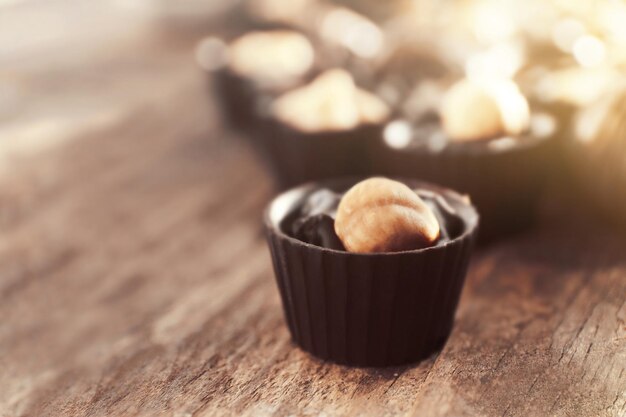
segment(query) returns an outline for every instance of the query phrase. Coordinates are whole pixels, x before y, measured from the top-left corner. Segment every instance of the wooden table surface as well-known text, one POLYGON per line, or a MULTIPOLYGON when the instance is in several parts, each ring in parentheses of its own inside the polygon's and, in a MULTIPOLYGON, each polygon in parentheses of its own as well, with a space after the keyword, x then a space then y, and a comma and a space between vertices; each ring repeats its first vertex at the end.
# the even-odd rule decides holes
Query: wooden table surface
POLYGON ((274 193, 269 176, 246 142, 223 128, 202 72, 194 65, 193 52, 198 32, 164 30, 141 10, 122 6, 122 2, 25 1, 0 5, 0 416, 274 416, 626 416, 626 242, 584 213, 563 215, 549 209, 538 229, 475 254, 453 332, 442 352, 417 365, 387 369, 352 369, 318 361, 294 347, 289 338, 260 225, 261 210, 274 193))

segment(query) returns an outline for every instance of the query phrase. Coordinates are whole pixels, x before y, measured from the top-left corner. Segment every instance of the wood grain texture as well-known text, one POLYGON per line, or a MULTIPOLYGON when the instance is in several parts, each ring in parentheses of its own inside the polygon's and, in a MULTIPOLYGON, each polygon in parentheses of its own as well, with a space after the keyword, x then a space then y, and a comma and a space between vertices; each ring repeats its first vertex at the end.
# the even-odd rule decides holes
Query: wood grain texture
MULTIPOLYGON (((7 150, 0 180, 0 416, 289 416, 626 416, 626 242, 580 212, 565 216, 549 211, 539 229, 475 254, 452 336, 441 353, 415 366, 385 369, 353 369, 320 362, 294 347, 289 339, 260 226, 261 211, 273 193, 270 179, 246 143, 221 127, 201 73, 194 68, 191 53, 195 38, 187 35, 170 37, 138 21, 136 26, 124 26, 125 40, 103 36, 89 46, 96 51, 80 59, 68 52, 51 57, 48 47, 26 42, 19 61, 1 54, 0 81, 15 91, 0 105, 0 132, 25 135, 46 144, 47 134, 61 138, 54 146, 16 147, 12 135, 0 135, 7 150), (39 130, 27 130, 44 118, 63 121, 63 130, 47 123, 39 130)), ((5 10, 5 15, 22 16, 36 9, 28 3, 5 10)), ((107 24, 121 13, 111 5, 99 24, 107 24)))

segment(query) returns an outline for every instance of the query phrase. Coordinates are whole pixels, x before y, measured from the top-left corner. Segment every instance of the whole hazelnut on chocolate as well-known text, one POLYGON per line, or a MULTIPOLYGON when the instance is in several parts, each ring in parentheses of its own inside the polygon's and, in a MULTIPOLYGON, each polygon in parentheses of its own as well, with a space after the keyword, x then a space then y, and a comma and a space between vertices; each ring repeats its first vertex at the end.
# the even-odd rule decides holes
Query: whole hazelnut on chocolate
POLYGON ((402 183, 384 178, 371 178, 358 183, 349 190, 340 201, 335 221, 335 231, 347 250, 355 253, 395 252, 425 248, 435 244, 440 234, 440 226, 434 213, 415 192, 402 183))

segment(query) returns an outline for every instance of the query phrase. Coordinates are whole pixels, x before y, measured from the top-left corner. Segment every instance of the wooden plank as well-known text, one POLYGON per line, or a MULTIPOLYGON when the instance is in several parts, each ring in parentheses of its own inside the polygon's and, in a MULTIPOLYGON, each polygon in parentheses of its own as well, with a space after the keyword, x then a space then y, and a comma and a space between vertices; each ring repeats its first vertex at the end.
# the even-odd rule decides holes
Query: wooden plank
MULTIPOLYGON (((37 147, 11 154, 0 177, 0 416, 109 416, 114 415, 169 416, 262 415, 431 416, 626 416, 626 241, 582 212, 548 211, 539 229, 475 254, 452 336, 441 353, 413 366, 382 369, 348 368, 318 361, 290 343, 260 226, 261 211, 273 193, 270 178, 246 142, 221 127, 214 103, 207 99, 205 81, 191 62, 192 36, 164 43, 144 27, 131 43, 110 45, 101 61, 118 73, 97 83, 67 76, 84 64, 69 58, 54 75, 45 72, 46 60, 33 58, 24 70, 28 80, 10 102, 25 105, 40 94, 45 106, 10 124, 13 132, 24 132, 54 102, 67 122, 55 147, 37 147), (100 94, 81 119, 70 115, 82 102, 47 96, 55 82, 68 87, 74 97, 93 92, 100 94), (142 81, 145 70, 126 60, 130 51, 141 46, 156 72, 142 81), (101 112, 113 115, 105 119, 95 117, 101 112), (110 91, 128 87, 122 94, 110 91)), ((0 105, 0 127, 16 112, 0 105)), ((44 141, 47 129, 28 134, 44 141)))

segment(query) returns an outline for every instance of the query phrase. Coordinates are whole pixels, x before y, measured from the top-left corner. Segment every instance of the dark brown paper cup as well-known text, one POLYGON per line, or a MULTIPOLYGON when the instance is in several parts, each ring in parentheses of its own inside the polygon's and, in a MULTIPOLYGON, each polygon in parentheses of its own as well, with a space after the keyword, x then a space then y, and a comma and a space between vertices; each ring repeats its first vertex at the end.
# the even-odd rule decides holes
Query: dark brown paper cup
POLYGON ((381 137, 383 125, 363 125, 347 131, 333 131, 312 133, 299 131, 273 119, 266 122, 260 135, 254 139, 260 141, 271 170, 275 176, 279 185, 283 189, 311 181, 350 176, 363 176, 372 174, 369 147, 381 137))
POLYGON ((574 181, 576 187, 578 203, 584 210, 596 213, 608 224, 619 227, 621 231, 626 231, 626 195, 623 191, 626 187, 626 173, 622 168, 626 162, 626 157, 624 151, 626 147, 626 136, 622 137, 617 136, 600 145, 596 143, 583 144, 573 140, 568 144, 569 172, 574 181))
POLYGON ((258 116, 257 103, 259 99, 259 94, 252 82, 235 74, 226 67, 214 72, 214 87, 220 106, 222 116, 226 123, 231 128, 245 131, 252 130, 258 123, 259 118, 258 116))
POLYGON ((219 99, 223 118, 230 127, 247 134, 249 141, 260 154, 275 178, 279 188, 284 189, 310 181, 349 176, 364 176, 372 173, 369 148, 382 136, 383 124, 365 124, 349 130, 339 131, 306 132, 300 131, 272 118, 269 113, 273 94, 257 90, 252 82, 236 75, 226 68, 215 73, 215 89, 219 99))
MULTIPOLYGON (((450 333, 469 262, 471 250, 478 223, 478 216, 474 208, 456 193, 427 184, 414 182, 410 184, 442 193, 447 200, 456 208, 466 224, 462 234, 444 245, 419 250, 394 253, 358 254, 327 249, 302 242, 285 234, 281 229, 281 223, 307 194, 319 188, 317 184, 309 184, 289 191, 277 197, 269 206, 265 215, 267 237, 287 323, 294 341, 305 350, 320 358, 342 364, 357 366, 390 366, 416 362, 425 358, 442 347, 450 333)), ((321 184, 337 191, 344 191, 354 184, 353 180, 329 182, 321 184)))

